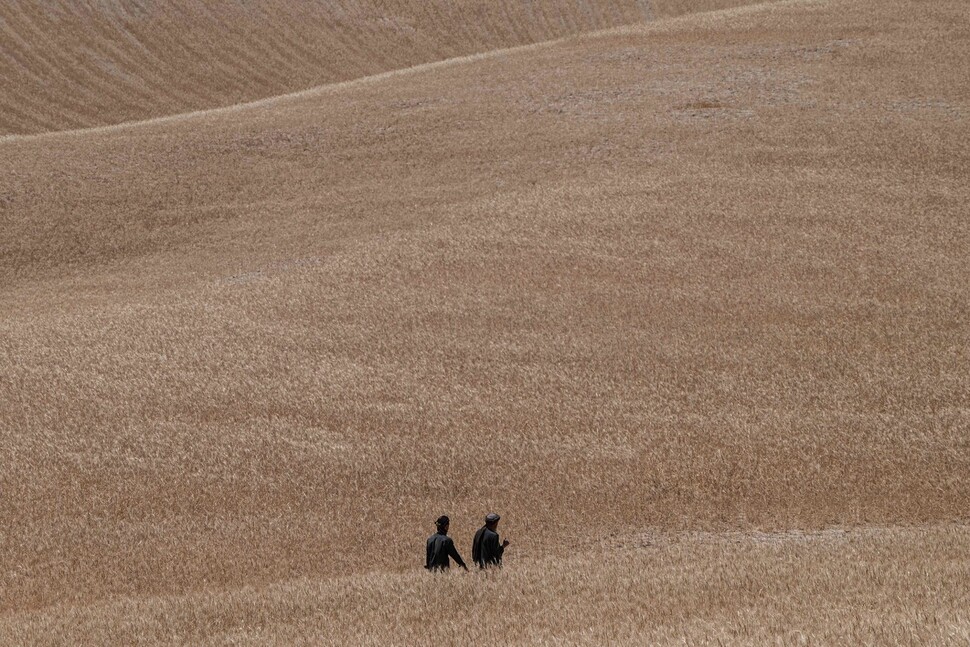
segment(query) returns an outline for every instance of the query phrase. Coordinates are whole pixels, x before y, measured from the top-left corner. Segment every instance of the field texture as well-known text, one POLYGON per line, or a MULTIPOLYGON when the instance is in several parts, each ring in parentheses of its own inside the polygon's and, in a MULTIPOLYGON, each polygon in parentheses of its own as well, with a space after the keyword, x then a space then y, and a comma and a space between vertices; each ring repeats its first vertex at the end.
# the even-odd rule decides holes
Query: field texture
POLYGON ((965 644, 970 637, 970 228, 970 14, 962 0, 793 0, 701 13, 739 2, 522 2, 198 3, 199 17, 175 2, 50 2, 2 4, 0 49, 0 184, 0 644, 466 644, 965 644), (488 510, 497 510, 512 544, 504 573, 431 577, 419 569, 434 517, 448 513, 461 552, 488 510), (115 53, 140 71, 99 75, 87 59, 55 58, 72 47, 115 53), (420 28, 423 39, 368 27, 365 16, 420 28), (315 12, 352 3, 358 18, 328 21, 315 12), (44 50, 28 29, 60 34, 68 43, 44 50), (106 21, 141 7, 145 24, 106 21), (259 98, 263 101, 180 115, 175 113, 259 98), (266 96, 344 80, 275 99, 266 96))

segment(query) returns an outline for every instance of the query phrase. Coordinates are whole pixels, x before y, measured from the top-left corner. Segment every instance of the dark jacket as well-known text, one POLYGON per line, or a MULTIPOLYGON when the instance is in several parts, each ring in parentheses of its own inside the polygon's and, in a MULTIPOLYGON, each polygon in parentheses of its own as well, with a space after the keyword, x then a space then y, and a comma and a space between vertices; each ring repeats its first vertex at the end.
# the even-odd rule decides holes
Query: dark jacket
POLYGON ((490 566, 501 566, 502 562, 502 556, 505 549, 501 544, 499 540, 499 535, 494 531, 484 526, 478 530, 473 539, 472 552, 473 560, 481 569, 490 566))
POLYGON ((442 570, 450 568, 450 558, 455 560, 458 565, 464 568, 468 568, 465 564, 454 545, 452 538, 444 534, 436 533, 427 539, 426 569, 433 570, 442 570))

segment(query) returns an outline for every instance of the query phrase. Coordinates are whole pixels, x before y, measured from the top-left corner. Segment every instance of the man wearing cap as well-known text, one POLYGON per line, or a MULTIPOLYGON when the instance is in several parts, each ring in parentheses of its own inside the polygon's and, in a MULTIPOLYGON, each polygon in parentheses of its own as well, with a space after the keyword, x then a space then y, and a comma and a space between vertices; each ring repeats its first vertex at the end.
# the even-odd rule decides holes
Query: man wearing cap
POLYGON ((507 539, 499 543, 499 536, 497 532, 497 526, 500 519, 499 515, 495 513, 489 513, 485 518, 485 525, 476 532, 473 541, 472 551, 473 561, 483 569, 489 567, 501 566, 503 553, 509 544, 507 539))
POLYGON ((446 535, 449 529, 450 521, 448 517, 443 515, 436 520, 437 532, 427 539, 426 569, 433 571, 443 571, 450 568, 450 559, 454 559, 456 563, 467 571, 467 567, 454 545, 453 539, 446 535))

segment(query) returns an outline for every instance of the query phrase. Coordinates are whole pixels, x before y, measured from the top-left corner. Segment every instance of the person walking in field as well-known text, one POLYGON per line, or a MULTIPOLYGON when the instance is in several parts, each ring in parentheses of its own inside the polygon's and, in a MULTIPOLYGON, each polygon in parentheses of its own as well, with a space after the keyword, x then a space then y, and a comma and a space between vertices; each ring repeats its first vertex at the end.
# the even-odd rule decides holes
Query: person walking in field
POLYGON ((497 528, 500 517, 497 513, 489 513, 485 518, 485 525, 477 531, 473 539, 472 552, 473 561, 482 569, 493 567, 501 567, 503 554, 510 542, 506 539, 500 543, 497 528))
POLYGON ((434 572, 447 571, 450 567, 450 560, 454 559, 456 563, 467 571, 468 568, 455 547, 453 539, 447 535, 449 529, 450 521, 448 516, 443 515, 436 520, 436 532, 427 541, 426 563, 425 568, 434 572))

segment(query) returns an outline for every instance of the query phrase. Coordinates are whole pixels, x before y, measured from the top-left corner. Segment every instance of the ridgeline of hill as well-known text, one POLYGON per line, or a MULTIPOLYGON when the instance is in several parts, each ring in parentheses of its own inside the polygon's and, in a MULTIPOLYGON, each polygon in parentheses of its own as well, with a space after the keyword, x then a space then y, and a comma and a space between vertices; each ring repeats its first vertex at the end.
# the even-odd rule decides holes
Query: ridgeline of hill
POLYGON ((645 0, 531 0, 527 3, 508 0, 254 0, 168 0, 138 1, 13 0, 0 3, 0 134, 23 134, 110 124, 238 103, 442 59, 540 41, 645 20, 651 13, 645 0))

